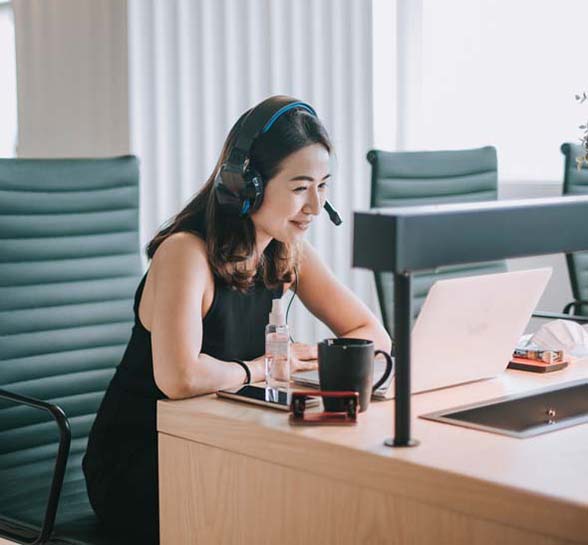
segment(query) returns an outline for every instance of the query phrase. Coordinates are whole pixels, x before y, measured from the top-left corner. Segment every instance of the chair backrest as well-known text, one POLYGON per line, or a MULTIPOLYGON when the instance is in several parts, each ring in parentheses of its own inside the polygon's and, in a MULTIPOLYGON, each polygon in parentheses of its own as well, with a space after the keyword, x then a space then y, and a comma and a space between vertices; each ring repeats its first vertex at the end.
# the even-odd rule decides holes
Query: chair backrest
MULTIPOLYGON (((488 146, 477 149, 441 151, 397 152, 374 150, 368 151, 367 158, 371 165, 371 208, 497 200, 497 157, 495 147, 488 146)), ((432 284, 442 278, 506 271, 505 261, 497 261, 471 265, 440 267, 433 271, 419 272, 413 276, 413 313, 417 315, 432 284)), ((393 336, 393 274, 375 272, 375 279, 384 325, 393 336)))
MULTIPOLYGON (((581 156, 585 156, 585 152, 581 146, 577 144, 564 143, 561 147, 561 151, 565 157, 564 172, 563 195, 588 195, 588 166, 584 163, 578 170, 576 159, 581 156)), ((566 259, 571 286, 574 299, 578 301, 588 301, 588 252, 576 252, 566 254, 566 259)), ((575 314, 588 315, 588 304, 582 304, 575 307, 575 314)))
MULTIPOLYGON (((0 388, 55 403, 64 409, 71 423, 72 439, 69 464, 78 468, 68 467, 83 481, 79 465, 99 403, 128 342, 133 321, 132 301, 141 271, 138 222, 139 187, 138 162, 134 156, 103 159, 0 159, 0 388)), ((23 488, 23 481, 15 485, 11 476, 23 464, 18 474, 39 479, 50 476, 58 439, 55 425, 45 413, 0 402, 0 471, 6 478, 0 492, 0 501, 12 485, 23 488)))

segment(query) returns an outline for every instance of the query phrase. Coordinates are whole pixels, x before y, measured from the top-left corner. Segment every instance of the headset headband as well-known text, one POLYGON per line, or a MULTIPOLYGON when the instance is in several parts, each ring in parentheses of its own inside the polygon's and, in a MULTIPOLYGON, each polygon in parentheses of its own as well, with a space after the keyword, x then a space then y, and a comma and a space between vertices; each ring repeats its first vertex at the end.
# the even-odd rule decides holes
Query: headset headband
POLYGON ((243 165, 248 158, 252 144, 257 137, 268 132, 280 116, 293 109, 304 109, 316 118, 317 116, 315 110, 308 104, 291 97, 281 95, 268 98, 250 111, 243 120, 238 130, 238 134, 230 152, 228 158, 227 163, 231 165, 243 165))

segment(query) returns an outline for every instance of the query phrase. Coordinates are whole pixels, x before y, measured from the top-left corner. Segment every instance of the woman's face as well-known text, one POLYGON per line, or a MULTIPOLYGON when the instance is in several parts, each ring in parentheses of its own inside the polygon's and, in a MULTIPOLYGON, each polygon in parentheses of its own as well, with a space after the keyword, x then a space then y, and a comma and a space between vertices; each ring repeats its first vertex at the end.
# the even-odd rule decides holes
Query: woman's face
POLYGON ((315 216, 319 214, 322 209, 326 196, 327 183, 330 176, 330 157, 325 147, 320 144, 312 144, 297 151, 285 158, 278 173, 266 183, 262 205, 251 217, 256 229, 257 243, 263 249, 273 238, 283 242, 293 242, 303 237, 315 216))

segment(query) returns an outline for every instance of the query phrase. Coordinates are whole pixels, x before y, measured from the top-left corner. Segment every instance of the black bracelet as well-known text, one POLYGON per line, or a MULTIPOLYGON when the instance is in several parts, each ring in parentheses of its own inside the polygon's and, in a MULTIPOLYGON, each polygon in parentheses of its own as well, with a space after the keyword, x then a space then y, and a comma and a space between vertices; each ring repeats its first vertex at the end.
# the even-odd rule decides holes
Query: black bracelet
POLYGON ((236 363, 240 365, 244 370, 246 374, 246 379, 245 384, 250 384, 251 382, 251 372, 248 366, 244 361, 237 359, 232 359, 231 361, 236 363))

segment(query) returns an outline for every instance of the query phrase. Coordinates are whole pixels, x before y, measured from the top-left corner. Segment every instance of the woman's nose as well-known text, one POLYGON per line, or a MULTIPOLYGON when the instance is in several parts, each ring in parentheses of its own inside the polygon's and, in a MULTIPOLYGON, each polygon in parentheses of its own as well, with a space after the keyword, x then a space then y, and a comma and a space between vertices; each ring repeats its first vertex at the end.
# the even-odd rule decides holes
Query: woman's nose
POLYGON ((307 201, 303 209, 304 212, 308 214, 318 215, 320 212, 322 206, 321 197, 317 189, 310 189, 307 193, 308 197, 307 201))

